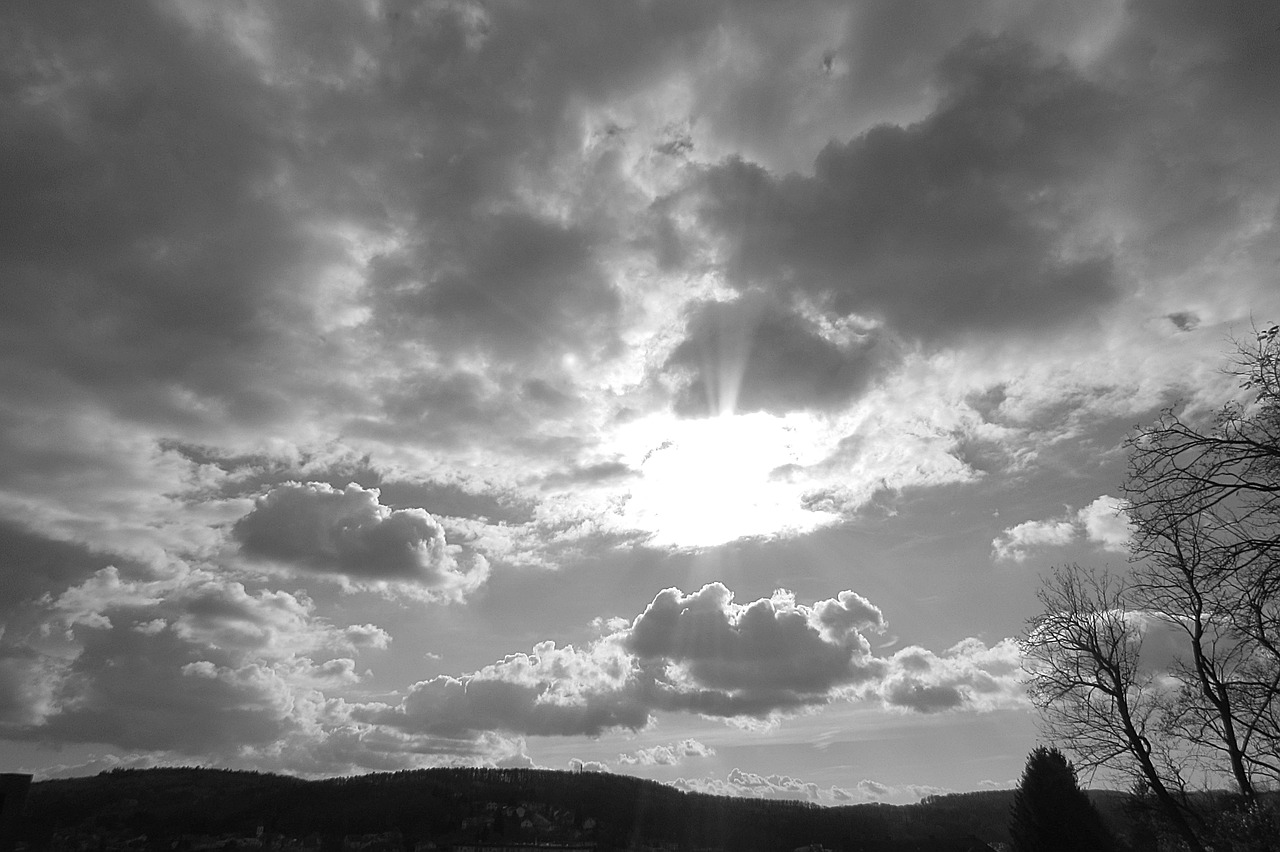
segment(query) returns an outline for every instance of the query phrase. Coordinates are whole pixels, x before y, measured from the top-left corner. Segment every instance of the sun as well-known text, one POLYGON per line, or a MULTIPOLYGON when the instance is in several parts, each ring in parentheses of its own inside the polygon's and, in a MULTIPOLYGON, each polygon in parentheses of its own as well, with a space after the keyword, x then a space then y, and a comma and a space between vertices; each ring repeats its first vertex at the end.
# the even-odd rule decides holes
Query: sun
POLYGON ((821 457, 820 442, 815 440, 815 425, 804 414, 781 417, 761 413, 683 420, 656 418, 635 425, 629 440, 640 477, 631 490, 625 513, 628 524, 654 533, 653 543, 683 547, 711 546, 743 538, 806 531, 836 520, 830 513, 807 510, 802 503, 807 480, 802 468, 821 457))

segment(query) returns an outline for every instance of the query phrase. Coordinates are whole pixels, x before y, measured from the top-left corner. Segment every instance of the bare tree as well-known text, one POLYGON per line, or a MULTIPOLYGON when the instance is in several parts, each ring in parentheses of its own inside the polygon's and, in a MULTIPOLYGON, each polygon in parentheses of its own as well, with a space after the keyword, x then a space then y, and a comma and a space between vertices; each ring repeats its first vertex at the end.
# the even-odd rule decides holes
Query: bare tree
POLYGON ((1205 785, 1229 778, 1244 805, 1241 825, 1274 825, 1260 802, 1259 790, 1280 782, 1280 326, 1270 326, 1241 346, 1229 371, 1250 394, 1247 399, 1224 406, 1206 423, 1169 411, 1130 439, 1125 513, 1133 531, 1130 575, 1124 581, 1075 567, 1058 569, 1040 592, 1045 611, 1031 620, 1024 644, 1032 700, 1040 709, 1048 735, 1078 756, 1081 767, 1125 773, 1146 789, 1172 828, 1191 849, 1203 849, 1215 833, 1222 842, 1222 814, 1196 815, 1185 792, 1191 779, 1205 785), (1144 632, 1157 623, 1179 636, 1177 656, 1160 671, 1140 659, 1144 632))
POLYGON ((1178 732, 1207 757, 1206 770, 1223 765, 1249 807, 1256 807, 1258 781, 1280 779, 1280 597, 1280 361, 1280 325, 1256 333, 1254 343, 1240 346, 1231 373, 1253 394, 1250 401, 1225 405, 1206 429, 1185 422, 1171 411, 1130 440, 1129 474, 1124 488, 1129 501, 1126 513, 1132 526, 1133 596, 1135 604, 1160 615, 1185 636, 1185 653, 1174 668, 1183 685, 1178 732))
POLYGON ((1109 575, 1074 566, 1056 569, 1039 594, 1045 610, 1030 621, 1022 644, 1030 698, 1039 710, 1048 737, 1073 752, 1084 770, 1106 768, 1144 782, 1169 823, 1191 850, 1206 850, 1193 826, 1194 815, 1186 803, 1185 780, 1173 751, 1162 738, 1168 705, 1152 675, 1140 666, 1143 633, 1138 614, 1128 608, 1124 583, 1109 575))

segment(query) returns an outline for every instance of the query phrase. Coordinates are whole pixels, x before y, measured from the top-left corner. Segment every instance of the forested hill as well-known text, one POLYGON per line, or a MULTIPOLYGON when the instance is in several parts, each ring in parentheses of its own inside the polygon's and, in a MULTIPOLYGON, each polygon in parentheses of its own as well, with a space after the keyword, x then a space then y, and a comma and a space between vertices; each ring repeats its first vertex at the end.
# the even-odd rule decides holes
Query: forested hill
POLYGON ((310 781, 276 775, 191 768, 110 771, 94 777, 44 781, 31 785, 21 831, 31 848, 110 848, 157 849, 239 848, 412 850, 474 843, 592 845, 605 849, 652 847, 734 850, 789 850, 816 843, 833 850, 982 849, 976 841, 1005 841, 1011 790, 936 797, 908 807, 870 804, 826 808, 806 803, 743 799, 684 792, 652 781, 611 774, 521 769, 436 769, 310 781))

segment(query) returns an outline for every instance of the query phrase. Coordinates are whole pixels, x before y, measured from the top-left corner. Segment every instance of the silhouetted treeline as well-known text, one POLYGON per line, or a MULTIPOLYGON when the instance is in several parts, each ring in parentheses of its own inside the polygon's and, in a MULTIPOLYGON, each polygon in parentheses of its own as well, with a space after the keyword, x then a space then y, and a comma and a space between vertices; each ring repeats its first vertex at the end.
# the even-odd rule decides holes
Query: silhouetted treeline
POLYGON ((199 846, 192 838, 252 838, 261 848, 338 850, 344 837, 376 835, 404 850, 469 843, 592 843, 604 850, 649 847, 774 852, 817 843, 833 851, 897 852, 901 850, 972 850, 976 841, 1006 841, 1011 790, 934 797, 914 806, 869 804, 825 808, 806 802, 744 799, 686 792, 652 781, 605 773, 483 768, 431 769, 310 781, 261 773, 190 768, 115 770, 93 777, 45 781, 31 785, 21 837, 33 848, 118 848, 180 850, 199 846))

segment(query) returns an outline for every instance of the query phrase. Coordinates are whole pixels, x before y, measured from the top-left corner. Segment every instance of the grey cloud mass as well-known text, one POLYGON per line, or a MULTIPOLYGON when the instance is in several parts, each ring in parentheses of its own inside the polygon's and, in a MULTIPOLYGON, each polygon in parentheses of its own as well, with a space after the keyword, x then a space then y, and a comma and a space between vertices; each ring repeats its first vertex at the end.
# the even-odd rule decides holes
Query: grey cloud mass
POLYGON ((869 382, 885 360, 874 334, 852 334, 850 340, 835 341, 825 336, 814 321, 752 292, 733 302, 712 302, 695 305, 691 310, 684 340, 675 348, 664 366, 669 371, 681 371, 690 376, 675 401, 675 410, 684 415, 714 415, 726 412, 767 411, 778 415, 794 409, 829 409, 845 404, 869 382))
POLYGON ((146 751, 169 750, 184 754, 232 754, 238 749, 275 743, 302 726, 307 702, 298 703, 308 687, 335 686, 356 680, 350 658, 358 646, 385 645, 386 635, 370 624, 348 632, 314 619, 314 601, 284 592, 253 592, 204 572, 183 572, 157 577, 146 571, 122 571, 109 566, 67 590, 54 601, 43 604, 50 618, 80 650, 70 661, 50 648, 6 655, 0 670, 15 690, 2 729, 12 738, 107 744, 146 751))
MULTIPOLYGON (((844 712, 910 733, 997 713, 999 732, 957 743, 957 753, 1019 754, 1029 735, 1015 644, 1043 557, 1110 558, 1129 535, 1116 510, 1123 430, 1176 399, 1211 412, 1234 392, 1218 373, 1224 341, 1279 318, 1280 16, 1269 0, 1193 0, 760 2, 440 0, 234 4, 212 0, 0 3, 0 763, 58 773, 192 762, 320 775, 454 763, 611 765, 652 774, 696 757, 717 774, 686 788, 843 802, 856 792, 804 782, 741 728, 805 726, 844 712), (890 614, 902 639, 872 649, 890 614)), ((928 789, 895 782, 865 787, 870 798, 928 789)), ((803 759, 848 761, 837 745, 803 759)), ((1020 764, 974 775, 1010 778, 1020 764)))
POLYGON ((232 532, 247 555, 288 564, 306 571, 337 573, 356 580, 413 582, 451 592, 474 588, 488 572, 484 558, 473 555, 470 567, 460 568, 455 549, 446 543, 444 530, 438 521, 421 508, 391 509, 379 503, 380 491, 351 484, 340 491, 325 483, 283 484, 257 500, 252 511, 237 522, 232 532))
POLYGON ((1115 96, 1076 73, 1065 61, 1040 56, 1033 47, 1010 38, 974 37, 963 43, 940 66, 941 104, 931 116, 910 126, 881 125, 846 143, 832 142, 816 157, 812 175, 776 176, 749 161, 734 159, 705 171, 694 203, 699 216, 726 241, 728 281, 743 289, 763 284, 799 290, 836 315, 856 313, 882 321, 907 334, 943 339, 967 330, 1050 325, 1111 301, 1115 294, 1111 259, 1106 244, 1071 241, 1086 186, 1099 162, 1112 152, 1123 116, 1115 96))
MULTIPOLYGON (((703 689, 748 702, 753 691, 772 696, 816 696, 822 701, 832 687, 872 677, 874 670, 868 642, 852 625, 824 636, 814 623, 813 611, 782 595, 744 605, 732 604, 732 592, 721 583, 712 583, 687 596, 676 588, 663 590, 627 630, 623 645, 644 661, 658 661, 683 667, 694 684, 703 689)), ((842 601, 828 601, 827 609, 845 607, 842 601)))

